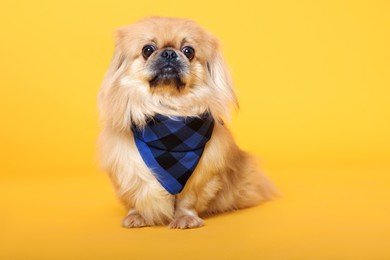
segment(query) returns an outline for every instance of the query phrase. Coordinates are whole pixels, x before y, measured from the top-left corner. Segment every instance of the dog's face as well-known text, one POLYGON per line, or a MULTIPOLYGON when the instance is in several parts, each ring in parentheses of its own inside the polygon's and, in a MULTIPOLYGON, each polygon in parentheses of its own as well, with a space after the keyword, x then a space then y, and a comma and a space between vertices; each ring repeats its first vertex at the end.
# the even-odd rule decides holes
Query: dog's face
MULTIPOLYGON (((202 79, 204 71, 202 56, 204 52, 200 44, 199 46, 191 35, 179 34, 172 33, 171 35, 167 35, 157 28, 150 30, 150 34, 140 42, 139 51, 143 53, 138 58, 140 67, 145 69, 143 75, 148 83, 150 88, 157 89, 163 87, 173 87, 179 92, 183 89, 196 83, 192 79, 202 79)), ((167 32, 172 32, 173 28, 169 28, 167 32)))
POLYGON ((141 80, 148 85, 151 91, 169 91, 173 94, 179 94, 177 92, 185 91, 196 85, 203 85, 207 79, 207 72, 208 60, 204 57, 212 57, 211 51, 217 49, 217 43, 214 37, 191 21, 178 19, 156 18, 148 18, 128 27, 123 27, 117 31, 118 48, 123 48, 126 57, 130 58, 130 62, 132 63, 131 70, 141 80))
POLYGON ((116 48, 113 60, 102 87, 99 97, 100 104, 110 103, 103 110, 118 108, 123 110, 114 112, 107 117, 115 117, 116 124, 121 124, 118 112, 123 119, 142 124, 145 117, 158 113, 183 116, 198 114, 207 111, 211 112, 215 117, 223 117, 227 114, 229 104, 236 101, 232 86, 230 76, 220 53, 218 43, 215 37, 190 20, 172 18, 154 17, 142 20, 132 25, 118 29, 116 33, 116 48))

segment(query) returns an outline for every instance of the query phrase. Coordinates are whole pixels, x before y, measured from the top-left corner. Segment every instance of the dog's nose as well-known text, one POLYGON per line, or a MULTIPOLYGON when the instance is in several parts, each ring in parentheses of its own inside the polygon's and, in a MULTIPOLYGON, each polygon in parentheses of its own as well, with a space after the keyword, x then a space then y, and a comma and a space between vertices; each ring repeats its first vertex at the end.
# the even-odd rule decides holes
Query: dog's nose
POLYGON ((177 58, 178 57, 177 53, 173 50, 169 49, 165 49, 167 50, 164 50, 161 54, 162 57, 168 60, 177 58))

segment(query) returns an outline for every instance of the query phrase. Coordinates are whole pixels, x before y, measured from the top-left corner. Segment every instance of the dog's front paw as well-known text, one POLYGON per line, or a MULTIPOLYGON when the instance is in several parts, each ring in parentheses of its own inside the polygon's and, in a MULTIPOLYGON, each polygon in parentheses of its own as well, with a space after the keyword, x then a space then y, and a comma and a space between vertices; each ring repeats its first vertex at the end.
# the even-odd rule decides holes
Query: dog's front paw
POLYGON ((200 218, 196 216, 184 215, 174 219, 170 224, 169 227, 173 229, 183 229, 196 228, 200 227, 204 225, 204 221, 200 218))
POLYGON ((128 228, 138 228, 147 226, 144 218, 138 213, 131 213, 123 219, 122 224, 123 227, 128 228))

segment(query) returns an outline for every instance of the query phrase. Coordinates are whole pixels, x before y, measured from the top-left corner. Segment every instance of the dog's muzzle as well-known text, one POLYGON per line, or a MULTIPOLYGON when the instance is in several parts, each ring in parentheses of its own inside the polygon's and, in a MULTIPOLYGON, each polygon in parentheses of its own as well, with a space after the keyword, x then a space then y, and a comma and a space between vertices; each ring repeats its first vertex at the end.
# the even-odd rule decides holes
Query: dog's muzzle
POLYGON ((168 85, 176 87, 179 90, 186 85, 183 79, 183 74, 186 69, 186 67, 181 60, 179 56, 174 49, 164 49, 161 53, 156 59, 151 66, 153 76, 149 82, 151 87, 157 87, 160 85, 168 85))

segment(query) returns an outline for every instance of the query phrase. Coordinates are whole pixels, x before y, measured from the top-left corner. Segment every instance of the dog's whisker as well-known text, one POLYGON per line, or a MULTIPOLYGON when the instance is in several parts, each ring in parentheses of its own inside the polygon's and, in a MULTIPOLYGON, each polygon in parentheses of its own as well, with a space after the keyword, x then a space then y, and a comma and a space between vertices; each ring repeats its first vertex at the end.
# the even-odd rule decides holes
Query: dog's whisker
POLYGON ((192 72, 189 72, 190 75, 193 76, 203 82, 204 80, 204 79, 192 72))

